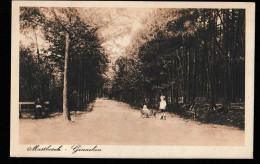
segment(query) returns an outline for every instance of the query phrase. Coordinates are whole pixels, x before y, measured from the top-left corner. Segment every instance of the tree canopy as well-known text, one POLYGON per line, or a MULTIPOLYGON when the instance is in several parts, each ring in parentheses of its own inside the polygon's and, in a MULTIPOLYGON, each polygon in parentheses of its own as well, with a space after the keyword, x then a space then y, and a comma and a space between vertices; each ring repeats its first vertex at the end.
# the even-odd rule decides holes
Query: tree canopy
POLYGON ((127 49, 128 57, 119 59, 116 63, 119 67, 116 71, 115 79, 111 94, 127 102, 138 105, 143 103, 145 98, 149 98, 152 103, 158 101, 159 94, 166 95, 168 103, 178 105, 179 102, 193 104, 200 98, 205 97, 211 106, 215 108, 216 102, 222 102, 228 109, 230 102, 244 101, 244 83, 245 31, 245 11, 237 9, 157 9, 144 25, 145 28, 141 29, 132 40, 132 42, 127 49), (133 65, 130 61, 134 61, 133 65))
POLYGON ((56 104, 56 108, 61 109, 62 92, 65 70, 66 50, 68 55, 67 64, 68 70, 67 72, 68 88, 65 89, 68 91, 68 104, 70 109, 72 110, 85 108, 87 104, 93 101, 102 88, 105 81, 106 80, 104 74, 107 70, 108 57, 103 47, 101 46, 102 40, 97 32, 98 27, 94 27, 81 20, 80 14, 76 8, 48 8, 22 7, 20 11, 20 28, 22 33, 30 33, 33 29, 36 37, 41 33, 43 36, 42 40, 47 43, 48 46, 39 48, 37 41, 37 39, 35 40, 37 47, 36 55, 39 57, 37 61, 34 54, 34 47, 28 47, 20 46, 20 67, 21 75, 20 86, 20 101, 24 100, 28 101, 40 95, 43 99, 50 100, 53 105, 56 104), (35 91, 33 95, 31 93, 34 89, 38 89, 41 88, 41 92, 35 91), (67 40, 66 35, 67 33, 68 35, 69 40, 67 40), (21 96, 22 95, 31 95, 26 97, 21 96), (32 79, 31 76, 35 77, 36 80, 32 79), (48 67, 51 71, 46 71, 48 67), (27 83, 33 83, 28 86, 27 83), (42 73, 37 73, 38 70, 42 73), (31 68, 27 70, 24 68, 31 68))

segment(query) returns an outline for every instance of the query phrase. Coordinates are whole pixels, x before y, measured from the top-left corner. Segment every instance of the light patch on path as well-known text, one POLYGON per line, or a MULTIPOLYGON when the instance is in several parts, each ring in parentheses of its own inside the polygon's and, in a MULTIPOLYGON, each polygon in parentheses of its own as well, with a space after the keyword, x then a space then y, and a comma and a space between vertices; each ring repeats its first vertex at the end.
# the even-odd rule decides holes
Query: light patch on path
POLYGON ((73 123, 64 122, 58 117, 53 118, 36 120, 28 119, 20 119, 20 144, 70 144, 93 145, 164 145, 187 146, 233 146, 244 145, 244 131, 235 128, 217 125, 207 124, 201 124, 195 121, 188 121, 171 114, 167 114, 167 120, 159 120, 160 115, 158 114, 156 118, 141 118, 140 111, 132 109, 128 104, 112 100, 102 99, 97 99, 92 112, 86 113, 76 117, 72 116, 73 123))

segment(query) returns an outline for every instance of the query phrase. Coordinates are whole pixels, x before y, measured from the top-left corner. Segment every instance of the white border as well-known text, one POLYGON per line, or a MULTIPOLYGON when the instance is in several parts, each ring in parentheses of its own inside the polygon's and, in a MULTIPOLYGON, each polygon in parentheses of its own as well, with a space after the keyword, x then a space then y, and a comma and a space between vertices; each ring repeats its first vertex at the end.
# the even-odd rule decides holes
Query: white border
MULTIPOLYGON (((238 2, 121 2, 106 2, 91 1, 87 2, 77 1, 12 1, 12 39, 11 62, 11 131, 10 157, 76 157, 97 158, 253 158, 253 139, 254 89, 254 70, 255 20, 255 3, 238 2), (246 101, 245 104, 245 146, 123 146, 117 145, 118 146, 97 145, 103 150, 100 152, 79 152, 73 155, 71 151, 53 152, 30 152, 26 151, 27 147, 32 145, 19 145, 19 105, 19 34, 19 6, 56 7, 111 7, 140 8, 233 8, 246 9, 246 54, 245 63, 246 61, 245 96, 246 101)), ((63 145, 65 148, 70 149, 71 145, 63 145)))

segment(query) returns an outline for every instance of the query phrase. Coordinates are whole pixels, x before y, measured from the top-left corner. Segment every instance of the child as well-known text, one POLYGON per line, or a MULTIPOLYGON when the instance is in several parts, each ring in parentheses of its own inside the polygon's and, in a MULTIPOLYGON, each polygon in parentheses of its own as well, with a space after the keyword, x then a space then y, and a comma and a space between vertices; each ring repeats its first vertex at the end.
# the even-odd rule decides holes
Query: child
POLYGON ((146 110, 147 112, 148 109, 146 105, 144 105, 142 110, 146 110))
POLYGON ((144 117, 148 118, 149 116, 149 108, 148 110, 147 105, 144 105, 142 110, 141 111, 143 119, 144 117))
POLYGON ((162 112, 162 114, 161 119, 167 120, 166 119, 165 113, 166 107, 166 101, 164 99, 165 97, 163 95, 159 98, 161 99, 159 108, 162 112))

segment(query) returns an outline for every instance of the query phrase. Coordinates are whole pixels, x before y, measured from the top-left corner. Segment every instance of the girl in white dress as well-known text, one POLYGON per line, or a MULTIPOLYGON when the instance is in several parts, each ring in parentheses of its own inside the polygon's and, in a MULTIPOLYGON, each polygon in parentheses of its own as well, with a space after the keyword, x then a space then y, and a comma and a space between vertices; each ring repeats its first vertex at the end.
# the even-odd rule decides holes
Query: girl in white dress
POLYGON ((166 104, 167 105, 165 100, 164 99, 165 97, 163 95, 159 98, 161 99, 159 108, 162 112, 162 114, 161 119, 162 119, 166 120, 165 112, 166 108, 166 104))

